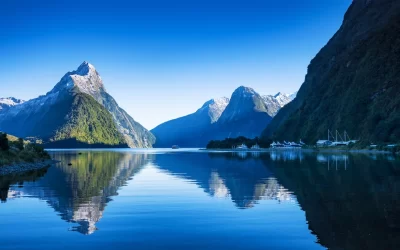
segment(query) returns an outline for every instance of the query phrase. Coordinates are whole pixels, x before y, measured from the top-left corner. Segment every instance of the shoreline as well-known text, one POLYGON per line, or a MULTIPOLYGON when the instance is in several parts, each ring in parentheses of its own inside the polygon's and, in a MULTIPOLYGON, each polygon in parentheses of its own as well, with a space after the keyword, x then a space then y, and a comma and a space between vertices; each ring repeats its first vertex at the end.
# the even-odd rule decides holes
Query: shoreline
POLYGON ((269 152, 274 152, 278 151, 280 152, 295 151, 321 153, 361 153, 366 154, 364 153, 379 154, 393 154, 392 152, 388 151, 373 150, 367 149, 336 149, 332 148, 332 149, 327 148, 317 149, 307 148, 303 149, 299 148, 293 149, 271 149, 269 148, 257 150, 253 150, 249 149, 248 150, 226 149, 211 149, 201 148, 200 151, 213 152, 250 152, 248 153, 258 152, 262 153, 269 152))
POLYGON ((4 166, 0 166, 0 176, 2 176, 12 174, 20 174, 28 171, 37 170, 50 167, 52 165, 59 162, 55 160, 49 159, 50 160, 38 161, 30 163, 26 162, 13 164, 13 165, 4 166))

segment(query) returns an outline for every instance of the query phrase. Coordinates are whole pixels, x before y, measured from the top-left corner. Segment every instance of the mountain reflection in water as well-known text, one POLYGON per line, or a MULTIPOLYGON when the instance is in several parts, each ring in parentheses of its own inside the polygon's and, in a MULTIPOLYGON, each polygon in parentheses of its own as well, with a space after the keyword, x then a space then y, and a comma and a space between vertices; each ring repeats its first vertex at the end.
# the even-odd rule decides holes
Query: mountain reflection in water
POLYGON ((154 163, 161 169, 165 170, 173 175, 177 175, 186 179, 191 180, 195 183, 207 193, 216 197, 230 197, 237 207, 242 209, 253 207, 258 201, 263 199, 270 200, 289 201, 294 199, 290 193, 282 186, 278 182, 271 172, 264 166, 258 154, 254 157, 250 154, 244 157, 245 152, 237 152, 233 153, 220 154, 208 153, 210 154, 203 153, 194 155, 194 153, 176 154, 168 154, 157 156, 154 163))
MULTIPOLYGON (((36 197, 45 201, 56 210, 64 221, 76 223, 79 225, 72 227, 71 231, 77 231, 83 234, 91 234, 97 229, 95 225, 102 217, 106 204, 111 200, 111 196, 118 195, 117 190, 126 183, 129 178, 141 170, 146 163, 147 155, 143 154, 128 154, 116 152, 89 152, 84 152, 80 154, 69 151, 52 153, 52 158, 61 162, 49 168, 46 173, 11 176, 0 177, 2 191, 12 198, 24 196, 36 197), (19 188, 8 190, 9 185, 13 183, 19 183, 19 188), (68 167, 68 163, 73 164, 68 167), (7 184, 3 188, 3 183, 7 184)), ((6 197, 3 195, 1 200, 5 201, 6 197)))
MULTIPOLYGON (((0 177, 0 197, 3 203, 8 199, 17 199, 21 197, 31 197, 46 201, 64 220, 76 224, 70 230, 92 235, 97 229, 96 225, 102 218, 107 205, 124 185, 137 182, 136 178, 146 169, 152 169, 163 176, 174 177, 166 180, 172 185, 179 180, 194 185, 209 197, 205 206, 213 211, 213 203, 217 204, 217 200, 226 200, 235 211, 267 210, 267 206, 277 206, 277 212, 282 204, 291 204, 299 210, 303 210, 309 231, 302 233, 315 234, 317 243, 329 249, 396 249, 400 244, 400 160, 393 156, 367 154, 313 153, 305 153, 299 150, 277 151, 253 154, 245 152, 209 153, 205 152, 182 152, 132 151, 107 150, 103 151, 68 151, 52 151, 53 158, 62 162, 46 170, 32 172, 22 175, 6 176, 0 177)), ((292 218, 288 216, 280 218, 279 224, 290 225, 292 218)), ((147 182, 156 187, 160 183, 150 178, 147 182)), ((250 226, 245 231, 260 230, 260 227, 250 226)), ((127 211, 135 209, 133 204, 128 203, 127 211)), ((157 205, 157 200, 151 200, 148 206, 157 205)), ((168 196, 160 206, 168 206, 168 196)), ((246 223, 246 214, 242 212, 242 223, 246 223)), ((144 195, 151 191, 144 188, 144 195)), ((225 213, 234 213, 228 208, 225 213)), ((190 206, 190 202, 186 200, 186 206, 190 206)), ((250 248, 258 248, 248 243, 250 248)), ((276 240, 284 242, 284 238, 276 240)), ((131 225, 126 225, 128 231, 131 225)), ((278 223, 270 226, 277 227, 278 223)), ((263 240, 259 239, 258 244, 263 240)))
POLYGON ((390 155, 364 154, 327 154, 304 154, 300 157, 294 157, 294 153, 289 157, 283 155, 279 156, 270 155, 263 159, 265 166, 271 170, 280 183, 294 194, 300 206, 306 213, 306 218, 312 232, 317 235, 319 243, 330 249, 397 249, 400 245, 400 160, 390 155))

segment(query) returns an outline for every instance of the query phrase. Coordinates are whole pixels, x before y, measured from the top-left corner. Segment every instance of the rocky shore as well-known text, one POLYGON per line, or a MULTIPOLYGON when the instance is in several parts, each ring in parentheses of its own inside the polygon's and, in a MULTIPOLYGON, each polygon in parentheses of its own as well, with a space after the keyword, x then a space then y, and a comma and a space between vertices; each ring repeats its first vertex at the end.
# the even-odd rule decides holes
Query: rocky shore
POLYGON ((49 159, 50 160, 38 161, 30 163, 17 163, 13 165, 7 166, 0 166, 0 176, 25 172, 28 171, 41 169, 50 167, 52 165, 58 162, 58 161, 53 160, 49 159))

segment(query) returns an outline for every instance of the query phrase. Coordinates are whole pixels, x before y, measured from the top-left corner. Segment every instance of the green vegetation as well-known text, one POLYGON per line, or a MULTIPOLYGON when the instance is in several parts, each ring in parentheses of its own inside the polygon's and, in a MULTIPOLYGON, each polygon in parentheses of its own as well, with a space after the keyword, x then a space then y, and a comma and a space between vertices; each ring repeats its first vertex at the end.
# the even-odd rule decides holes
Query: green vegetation
POLYGON ((8 151, 9 149, 9 142, 7 136, 7 134, 3 133, 1 133, 0 136, 0 149, 3 151, 8 151))
POLYGON ((79 155, 66 153, 60 153, 56 154, 54 159, 64 163, 70 162, 73 165, 62 164, 56 169, 60 170, 58 178, 54 178, 53 188, 61 192, 66 192, 74 196, 73 202, 79 201, 79 204, 74 204, 77 209, 83 202, 91 201, 92 197, 101 195, 108 196, 115 195, 119 187, 123 185, 129 178, 142 169, 145 164, 146 157, 142 155, 125 154, 118 152, 112 152, 108 151, 104 152, 88 152, 83 152, 79 155), (74 183, 73 190, 64 191, 69 188, 72 188, 69 183, 74 183), (127 169, 123 166, 129 166, 127 169))
POLYGON ((46 151, 38 145, 29 143, 24 141, 20 138, 17 138, 0 132, 0 166, 9 165, 17 163, 28 162, 34 162, 40 160, 50 159, 50 157, 46 151))
POLYGON ((263 148, 269 147, 268 143, 266 142, 260 141, 258 137, 251 139, 241 136, 242 137, 232 138, 227 138, 223 140, 212 140, 207 144, 206 148, 209 149, 230 149, 239 145, 244 144, 249 148, 257 144, 261 147, 265 147, 263 148))
POLYGON ((55 136, 50 139, 51 142, 68 140, 72 139, 77 142, 90 145, 93 144, 100 144, 112 146, 121 145, 126 145, 124 138, 118 130, 113 120, 112 116, 105 108, 89 95, 81 93, 74 93, 74 95, 70 110, 65 119, 66 119, 65 123, 56 131, 55 136))
POLYGON ((328 129, 342 131, 346 130, 352 139, 360 139, 365 145, 376 144, 394 144, 400 142, 400 94, 400 70, 400 18, 399 3, 394 1, 384 4, 372 1, 368 8, 363 8, 362 3, 354 1, 346 16, 341 28, 329 42, 310 63, 305 81, 300 90, 296 99, 281 110, 263 133, 263 137, 281 141, 302 139, 308 144, 313 144, 319 139, 324 139, 328 129))

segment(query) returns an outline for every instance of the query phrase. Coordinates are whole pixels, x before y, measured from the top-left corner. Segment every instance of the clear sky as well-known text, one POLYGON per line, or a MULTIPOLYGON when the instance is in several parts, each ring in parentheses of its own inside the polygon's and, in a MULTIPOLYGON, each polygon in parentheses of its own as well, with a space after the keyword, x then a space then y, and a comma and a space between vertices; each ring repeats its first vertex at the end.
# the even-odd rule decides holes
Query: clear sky
POLYGON ((234 1, 187 0, 183 1, 170 0, 123 1, 117 0, 103 1, 42 1, 38 0, 24 1, 4 0, 0 9, 0 97, 12 96, 28 100, 44 94, 54 86, 66 72, 74 70, 85 60, 94 65, 102 77, 107 90, 128 113, 147 128, 151 129, 162 122, 194 112, 206 101, 215 97, 230 96, 234 89, 241 85, 252 87, 261 94, 274 94, 278 92, 295 92, 303 82, 310 61, 340 27, 345 12, 352 0, 270 0, 256 1, 252 0, 234 1))

